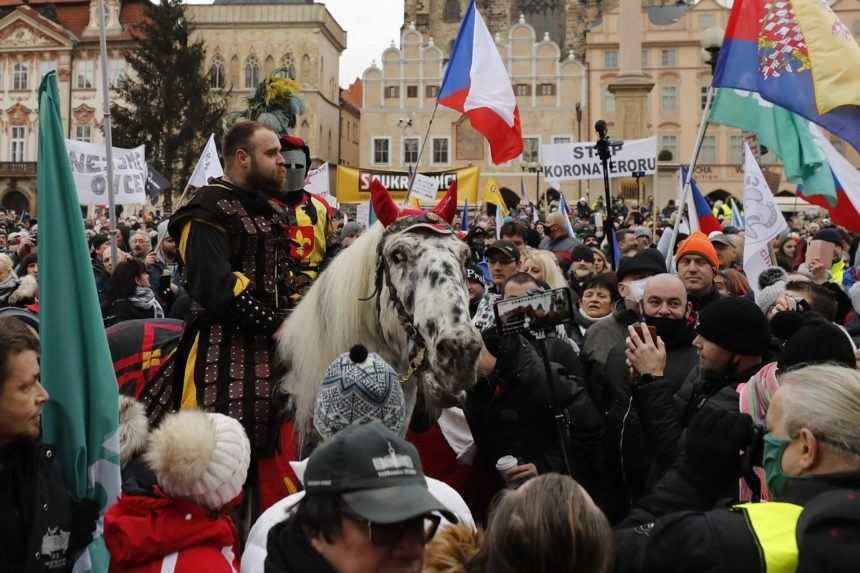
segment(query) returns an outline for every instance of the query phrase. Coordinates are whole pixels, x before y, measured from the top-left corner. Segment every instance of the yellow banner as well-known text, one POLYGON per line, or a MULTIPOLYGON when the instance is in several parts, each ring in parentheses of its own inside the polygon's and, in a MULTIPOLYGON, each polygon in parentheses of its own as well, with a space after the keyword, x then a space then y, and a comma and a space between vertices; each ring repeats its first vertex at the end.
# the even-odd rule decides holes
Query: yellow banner
MULTIPOLYGON (((379 177, 392 196, 396 200, 402 200, 408 187, 409 173, 401 171, 387 171, 375 169, 360 169, 338 166, 336 181, 336 197, 339 202, 348 204, 367 203, 370 199, 370 184, 374 177, 379 177)), ((462 204, 468 201, 471 206, 477 204, 480 173, 479 168, 474 166, 463 168, 437 172, 421 172, 425 175, 437 180, 439 191, 437 195, 437 200, 442 198, 450 183, 455 180, 458 186, 458 203, 462 204)))

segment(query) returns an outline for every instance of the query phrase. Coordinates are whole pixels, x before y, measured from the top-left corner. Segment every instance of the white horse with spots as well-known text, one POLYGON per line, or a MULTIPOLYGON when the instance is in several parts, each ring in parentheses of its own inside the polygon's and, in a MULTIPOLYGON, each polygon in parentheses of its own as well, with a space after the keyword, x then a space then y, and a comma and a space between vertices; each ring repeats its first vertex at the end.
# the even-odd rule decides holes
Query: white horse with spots
POLYGON ((399 208, 377 179, 371 186, 371 200, 379 221, 332 261, 276 335, 278 356, 287 367, 281 389, 292 397, 295 408, 295 429, 304 436, 311 427, 314 403, 324 373, 334 358, 359 343, 383 357, 404 379, 408 416, 413 412, 419 391, 428 407, 438 409, 455 404, 460 393, 474 383, 481 342, 480 335, 470 322, 464 272, 469 247, 453 234, 450 224, 456 210, 456 184, 452 186, 437 207, 430 212, 399 208))

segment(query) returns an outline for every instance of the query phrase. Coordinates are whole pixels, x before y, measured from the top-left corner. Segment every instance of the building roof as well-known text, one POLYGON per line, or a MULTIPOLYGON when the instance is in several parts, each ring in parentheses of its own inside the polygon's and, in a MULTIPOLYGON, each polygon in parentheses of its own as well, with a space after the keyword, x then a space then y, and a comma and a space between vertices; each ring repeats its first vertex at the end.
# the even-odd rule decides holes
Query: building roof
MULTIPOLYGON (((22 10, 32 18, 36 19, 42 24, 71 35, 75 39, 88 42, 98 40, 97 36, 84 38, 84 32, 89 24, 90 12, 89 8, 90 0, 30 0, 26 2, 19 0, 0 0, 0 19, 18 10, 22 10)), ((144 17, 144 0, 124 0, 121 6, 120 21, 124 29, 122 34, 111 36, 111 40, 123 40, 131 38, 128 28, 143 21, 144 17)))
POLYGON ((341 97, 356 108, 358 111, 362 107, 363 97, 363 85, 360 78, 356 78, 356 80, 346 89, 341 90, 341 97))

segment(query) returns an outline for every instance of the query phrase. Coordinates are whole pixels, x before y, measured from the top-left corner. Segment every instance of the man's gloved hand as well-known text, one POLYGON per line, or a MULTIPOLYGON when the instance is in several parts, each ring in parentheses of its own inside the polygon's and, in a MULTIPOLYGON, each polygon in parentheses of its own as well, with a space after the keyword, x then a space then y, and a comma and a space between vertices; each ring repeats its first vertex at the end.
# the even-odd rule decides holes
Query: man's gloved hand
POLYGON ((752 419, 749 415, 706 406, 694 416, 687 430, 685 449, 686 456, 684 473, 699 482, 705 481, 704 485, 719 485, 740 477, 743 473, 742 462, 742 451, 750 447, 753 437, 754 427, 752 419))
POLYGON ((90 499, 83 499, 79 501, 72 501, 72 519, 69 543, 69 550, 75 552, 75 555, 92 542, 97 523, 100 513, 100 505, 97 501, 90 499))

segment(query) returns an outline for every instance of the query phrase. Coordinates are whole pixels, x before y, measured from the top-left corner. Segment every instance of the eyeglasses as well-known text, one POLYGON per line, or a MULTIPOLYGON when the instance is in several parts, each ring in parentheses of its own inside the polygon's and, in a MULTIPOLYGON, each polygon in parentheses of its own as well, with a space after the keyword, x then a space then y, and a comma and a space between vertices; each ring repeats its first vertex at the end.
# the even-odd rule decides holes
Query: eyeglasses
POLYGON ((364 525, 367 530, 368 537, 374 545, 382 547, 393 547, 400 543, 404 537, 420 537, 423 545, 433 539, 441 521, 441 516, 430 514, 404 521, 390 524, 383 524, 375 523, 348 512, 343 512, 343 515, 352 521, 364 525))

